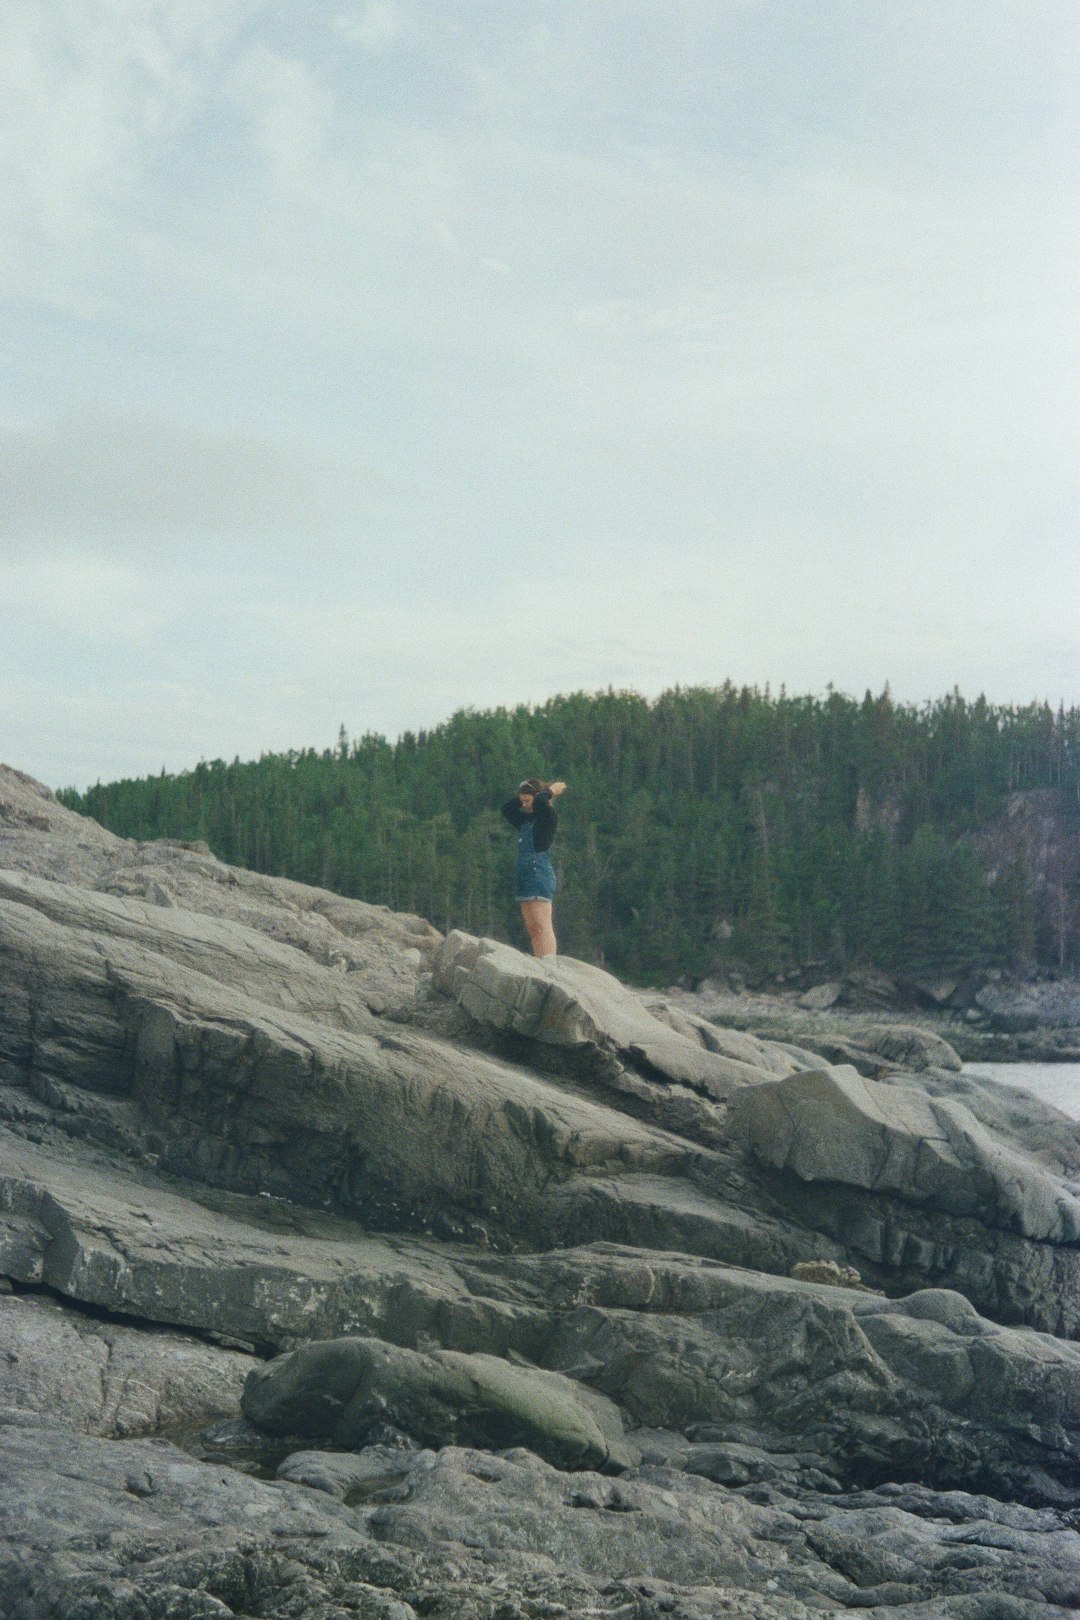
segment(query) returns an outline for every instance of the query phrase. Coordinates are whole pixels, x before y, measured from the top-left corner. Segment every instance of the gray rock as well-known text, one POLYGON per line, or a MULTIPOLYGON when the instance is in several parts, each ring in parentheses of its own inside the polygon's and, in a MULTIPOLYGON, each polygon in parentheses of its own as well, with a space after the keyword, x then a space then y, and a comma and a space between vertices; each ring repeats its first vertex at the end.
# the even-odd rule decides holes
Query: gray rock
POLYGON ((351 1505, 392 1499, 402 1493, 402 1484, 417 1468, 435 1466, 435 1453, 427 1450, 418 1454, 413 1450, 368 1444, 362 1451, 338 1452, 311 1450, 292 1453, 277 1466, 277 1478, 324 1492, 351 1505))
POLYGON ((1080 1247, 1063 1235, 1076 1229, 1075 1161, 1080 1138, 1076 1125, 1030 1098, 1009 1102, 991 1089, 971 1096, 987 1125, 951 1098, 971 1093, 969 1079, 937 1071, 875 1083, 837 1070, 803 1075, 746 1093, 733 1109, 732 1128, 770 1170, 772 1198, 792 1222, 809 1226, 844 1246, 844 1254, 814 1256, 855 1266, 872 1286, 896 1293, 928 1286, 958 1289, 989 1317, 1008 1323, 1024 1323, 1049 1332, 1080 1338, 1080 1247), (782 1103, 777 1085, 794 1087, 793 1097, 782 1103))
POLYGON ((563 1049, 588 1052, 700 1090, 710 1097, 725 1101, 737 1088, 767 1078, 775 1069, 750 1060, 760 1055, 745 1040, 735 1046, 740 1056, 725 1055, 715 1034, 712 1050, 705 1045, 705 1022, 678 1016, 673 1008, 660 1018, 609 974, 586 963, 563 957, 534 959, 489 939, 479 940, 455 930, 440 946, 434 958, 434 983, 481 1023, 563 1049))
POLYGON ((890 1194, 955 1215, 972 1216, 1035 1240, 1074 1245, 1080 1242, 1080 1200, 1034 1161, 998 1142, 961 1103, 929 1097, 920 1089, 881 1086, 846 1068, 801 1073, 745 1092, 731 1105, 730 1126, 762 1161, 779 1170, 789 1170, 807 1181, 832 1181, 890 1194))
POLYGON ((788 1074, 803 1066, 799 1059, 777 1044, 734 1029, 725 1028, 674 1003, 668 997, 641 992, 638 997, 652 1017, 709 1051, 747 1065, 752 1069, 776 1076, 788 1074))
POLYGON ((82 1129, 125 1146, 143 1144, 167 1170, 237 1190, 329 1204, 388 1224, 423 1224, 446 1208, 517 1231, 546 1225, 544 1201, 553 1181, 578 1175, 681 1172, 696 1155, 678 1138, 479 1053, 396 1025, 386 1028, 329 972, 247 928, 176 910, 167 911, 18 875, 0 880, 0 963, 4 968, 0 1070, 45 1102, 75 1113, 82 1129), (107 1117, 100 1093, 133 1106, 107 1117))
POLYGON ((201 1425, 236 1410, 253 1358, 168 1332, 149 1332, 76 1313, 48 1297, 14 1296, 0 1297, 0 1422, 59 1421, 79 1432, 107 1436, 126 1436, 201 1425))
POLYGON ((301 1003, 318 967, 333 973, 348 1004, 374 999, 380 1012, 412 1006, 419 976, 442 936, 426 920, 283 879, 231 867, 213 857, 205 844, 165 839, 147 843, 117 838, 93 821, 64 809, 51 792, 21 773, 0 764, 0 868, 71 888, 138 902, 160 911, 162 890, 185 912, 230 923, 296 953, 291 959, 300 980, 296 994, 301 1003))
MULTIPOLYGON (((489 1241, 570 1244, 584 1237, 689 1250, 786 1274, 800 1260, 878 1266, 871 1285, 945 1281, 970 1290, 983 1309, 1071 1330, 1068 1250, 995 1256, 992 1280, 945 1271, 918 1230, 906 1246, 903 1266, 877 1235, 889 1223, 878 1211, 879 1192, 855 1222, 829 1195, 812 1211, 790 1203, 778 1219, 771 1189, 760 1189, 733 1161, 720 1100, 701 1095, 698 1085, 736 1094, 806 1066, 807 1058, 737 1033, 717 1031, 666 1002, 646 1007, 606 974, 560 959, 555 965, 459 936, 440 951, 440 975, 495 986, 492 999, 519 1032, 516 1063, 438 1033, 440 996, 425 1001, 414 961, 424 925, 280 881, 236 873, 189 847, 126 845, 4 775, 12 819, 0 826, 0 848, 18 868, 0 881, 0 1109, 20 1132, 87 1136, 160 1169, 238 1192, 324 1204, 383 1227, 427 1228, 489 1241), (520 1058, 545 1053, 581 1056, 606 1076, 602 1095, 582 1096, 582 1074, 526 1071, 520 1058), (416 1029, 372 1016, 372 996, 385 994, 396 973, 412 985, 396 1016, 415 1016, 416 1029), (150 866, 179 903, 167 909, 125 892, 150 866), (359 951, 354 967, 340 971, 340 952, 359 951)), ((32 1279, 40 1229, 26 1208, 9 1213, 4 1241, 13 1275, 32 1279)), ((190 1323, 191 1306, 167 1318, 232 1333, 249 1342, 286 1342, 290 1329, 279 1317, 260 1340, 258 1326, 233 1309, 211 1322, 190 1323)), ((942 1229, 941 1249, 966 1246, 966 1236, 942 1229)), ((342 1329, 335 1310, 311 1331, 342 1329)))
MULTIPOLYGON (((833 1065, 849 1065, 868 1078, 877 1079, 884 1078, 899 1069, 908 1074, 920 1073, 930 1070, 961 1071, 962 1059, 950 1044, 934 1032, 903 1023, 871 1024, 861 1021, 856 1029, 847 1037, 835 1032, 808 1030, 801 1033, 804 1049, 833 1065)), ((802 1062, 799 1067, 819 1067, 820 1064, 802 1062)))
POLYGON ((1026 983, 1003 979, 987 983, 976 994, 974 1001, 994 1026, 1008 1033, 1024 1029, 1045 1028, 1061 1028, 1075 1030, 1080 1026, 1080 981, 1074 978, 1054 982, 1026 983))
MULTIPOLYGON (((1076 1605, 1077 1349, 997 1322, 1022 1320, 1080 1335, 1080 1245, 1071 1237, 1080 1136, 1050 1111, 970 1085, 941 1050, 895 1030, 858 1052, 888 1086, 825 1077, 830 1106, 778 1169, 729 1137, 728 1115, 801 1083, 822 1064, 795 1036, 783 1045, 707 1023, 683 996, 637 996, 585 964, 540 962, 461 936, 441 947, 428 923, 222 865, 201 845, 125 842, 66 812, 38 785, 0 767, 0 1273, 56 1294, 0 1296, 0 1609, 8 1620, 180 1620, 226 1613, 489 1620, 577 1614, 785 1620, 825 1613, 964 1620, 1062 1614, 1076 1605), (238 1342, 316 1360, 340 1337, 368 1339, 367 1372, 318 1441, 264 1436, 237 1416, 238 1342), (786 1276, 809 1260, 839 1279, 853 1266, 891 1299, 786 1276), (343 1427, 354 1454, 312 1452, 343 1427), (181 1434, 189 1453, 128 1433, 181 1434), (624 1467, 618 1479, 581 1466, 604 1456, 624 1467), (803 1179, 814 1134, 815 1163, 840 1179, 803 1179), (609 1403, 642 1431, 620 1441, 609 1403), (520 1439, 576 1469, 555 1471, 520 1439), (465 1433, 485 1450, 444 1443, 465 1433)), ((285 1379, 279 1363, 252 1387, 285 1379)))
POLYGON ((908 1072, 920 1072, 931 1069, 960 1072, 963 1063, 956 1051, 945 1039, 931 1031, 909 1024, 891 1023, 862 1027, 859 1037, 860 1044, 874 1054, 884 1058, 887 1062, 908 1072))
POLYGON ((474 1297, 461 1266, 465 1257, 425 1239, 371 1236, 347 1221, 267 1199, 230 1197, 204 1190, 201 1203, 166 1185, 156 1172, 134 1168, 76 1143, 46 1148, 0 1131, 0 1261, 19 1282, 41 1283, 73 1299, 136 1319, 220 1333, 280 1348, 320 1335, 359 1331, 393 1338, 436 1334, 465 1349, 499 1345, 515 1312, 497 1300, 474 1297))
POLYGON ((388 1423, 426 1445, 470 1444, 494 1447, 527 1446, 560 1468, 625 1470, 635 1461, 615 1405, 558 1374, 517 1366, 492 1356, 444 1351, 423 1353, 364 1338, 345 1338, 308 1344, 249 1374, 242 1405, 249 1420, 271 1433, 299 1434, 328 1439, 339 1446, 361 1448, 380 1424, 388 1423))
POLYGON ((842 1267, 831 1261, 811 1261, 799 1263, 792 1268, 791 1275, 794 1279, 854 1289, 858 1291, 881 1294, 881 1291, 868 1288, 862 1281, 859 1273, 854 1267, 842 1267))
POLYGON ((573 1299, 574 1278, 588 1262, 592 1297, 554 1320, 545 1363, 606 1393, 642 1425, 725 1442, 751 1440, 769 1450, 803 1454, 804 1464, 846 1481, 894 1479, 896 1470, 954 1489, 979 1479, 989 1492, 1030 1501, 1080 1505, 1080 1347, 1040 1334, 990 1324, 955 1292, 928 1289, 900 1301, 675 1258, 608 1255, 522 1257, 517 1269, 542 1281, 552 1297, 573 1299))
POLYGON ((836 1004, 842 993, 842 986, 837 983, 824 983, 815 986, 803 993, 799 998, 799 1004, 802 1008, 813 1011, 827 1010, 836 1004))
POLYGON ((981 1613, 1045 1620, 1074 1602, 1080 1568, 1080 1539, 1052 1516, 1029 1513, 1012 1533, 981 1513, 997 1505, 970 1497, 968 1524, 933 1520, 931 1507, 915 1493, 863 1493, 855 1510, 844 1499, 772 1488, 740 1490, 663 1468, 646 1468, 626 1481, 577 1475, 572 1485, 535 1458, 516 1452, 492 1461, 450 1448, 416 1482, 406 1503, 379 1508, 372 1525, 388 1541, 417 1551, 466 1537, 495 1562, 522 1547, 541 1547, 562 1568, 594 1575, 614 1569, 659 1605, 641 1612, 684 1614, 691 1594, 701 1594, 707 1615, 803 1617, 867 1612, 892 1619, 907 1604, 931 1603, 938 1620, 979 1614, 971 1602, 992 1591, 999 1606, 981 1613), (1015 1536, 1008 1554, 1001 1545, 1015 1536))
POLYGON ((920 1613, 938 1620, 1058 1620, 1073 1609, 1080 1579, 1080 1539, 1057 1514, 995 1503, 989 1498, 902 1485, 845 1496, 799 1489, 774 1469, 767 1481, 734 1488, 672 1468, 648 1467, 622 1478, 559 1472, 528 1452, 490 1453, 453 1447, 432 1454, 402 1453, 397 1499, 348 1507, 328 1492, 283 1480, 264 1480, 197 1462, 168 1444, 0 1429, 0 1588, 9 1620, 123 1620, 258 1614, 268 1620, 347 1613, 368 1620, 512 1620, 590 1614, 628 1620, 809 1620, 815 1615, 852 1613, 881 1620, 920 1613))

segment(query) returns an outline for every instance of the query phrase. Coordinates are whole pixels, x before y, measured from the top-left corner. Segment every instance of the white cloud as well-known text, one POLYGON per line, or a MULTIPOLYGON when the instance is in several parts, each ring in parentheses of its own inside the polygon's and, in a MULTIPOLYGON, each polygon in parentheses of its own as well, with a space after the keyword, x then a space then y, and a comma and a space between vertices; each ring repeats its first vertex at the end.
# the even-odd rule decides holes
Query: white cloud
POLYGON ((339 12, 333 19, 334 27, 343 38, 366 52, 380 54, 401 43, 412 31, 410 20, 403 8, 392 0, 367 0, 366 4, 354 9, 339 12))
POLYGON ((239 106, 248 119, 249 138, 266 167, 271 181, 289 192, 313 193, 317 212, 320 198, 326 199, 325 180, 329 165, 328 148, 335 98, 315 70, 297 57, 257 44, 248 48, 232 74, 232 85, 239 106))
POLYGON ((195 545, 208 542, 214 549, 239 537, 249 544, 279 544, 285 535, 310 549, 364 525, 374 509, 384 507, 391 487, 368 466, 323 455, 298 440, 282 440, 249 433, 220 431, 146 413, 112 416, 85 409, 49 424, 0 432, 0 533, 6 537, 6 551, 81 544, 97 551, 103 545, 142 551, 148 544, 170 541, 182 556, 193 557, 195 545))
POLYGON ((750 678, 810 687, 892 683, 917 698, 939 687, 1056 680, 1069 666, 1075 551, 1075 180, 1066 74, 1068 8, 1036 0, 1034 23, 998 3, 804 8, 778 0, 766 29, 748 4, 587 0, 517 6, 291 5, 244 0, 27 0, 0 13, 0 124, 8 123, 0 212, 0 283, 22 300, 0 381, 0 646, 64 634, 75 651, 67 682, 100 691, 102 758, 142 758, 115 692, 152 692, 138 724, 198 756, 307 742, 337 729, 431 724, 455 704, 542 696, 563 686, 750 678), (540 662, 521 625, 543 625, 540 662))
POLYGON ((137 8, 107 0, 32 0, 4 8, 0 32, 0 147, 5 155, 0 175, 3 216, 9 227, 41 232, 47 239, 65 239, 85 232, 132 193, 161 143, 171 141, 214 92, 214 66, 254 0, 146 0, 137 8))
POLYGON ((8 612, 24 623, 38 621, 50 643, 70 649, 72 638, 104 647, 147 649, 198 601, 203 586, 192 578, 169 578, 167 585, 148 558, 148 567, 139 567, 98 556, 63 553, 0 563, 0 613, 8 612))

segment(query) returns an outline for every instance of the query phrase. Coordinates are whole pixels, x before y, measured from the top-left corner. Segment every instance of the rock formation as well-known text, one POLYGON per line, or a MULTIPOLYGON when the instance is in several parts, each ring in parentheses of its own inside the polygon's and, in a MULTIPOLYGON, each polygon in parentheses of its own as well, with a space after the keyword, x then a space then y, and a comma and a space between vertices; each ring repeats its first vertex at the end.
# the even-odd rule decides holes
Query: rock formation
POLYGON ((775 1619, 833 1614, 912 1620, 1048 1620, 1080 1606, 1080 1129, 1047 1107, 959 1074, 954 1053, 901 1029, 858 1066, 721 1027, 577 961, 543 960, 329 893, 223 866, 203 845, 125 842, 62 809, 38 783, 0 767, 0 1280, 0 1614, 7 1620, 197 1620, 234 1615, 504 1620, 555 1615, 775 1619))

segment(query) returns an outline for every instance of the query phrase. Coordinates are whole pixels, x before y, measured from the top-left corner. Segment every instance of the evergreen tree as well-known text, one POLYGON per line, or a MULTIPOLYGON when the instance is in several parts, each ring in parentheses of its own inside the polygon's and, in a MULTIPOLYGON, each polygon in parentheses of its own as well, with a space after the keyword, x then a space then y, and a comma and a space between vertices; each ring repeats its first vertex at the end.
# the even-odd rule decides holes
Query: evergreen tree
POLYGON ((975 962, 1074 966, 1080 945, 1080 710, 967 703, 958 693, 919 707, 896 704, 887 690, 858 702, 830 689, 824 700, 726 685, 719 688, 674 689, 652 703, 634 693, 570 694, 536 707, 459 712, 441 726, 391 742, 372 732, 351 741, 342 726, 334 748, 265 755, 253 762, 202 761, 189 772, 107 784, 60 797, 125 837, 203 839, 225 860, 426 915, 438 924, 520 939, 512 895, 513 840, 497 809, 523 775, 563 776, 572 789, 559 806, 564 828, 554 852, 560 877, 559 924, 563 948, 646 982, 703 974, 728 960, 767 975, 801 962, 868 963, 916 974, 947 972, 975 962), (983 851, 1004 844, 1015 794, 1034 793, 1058 821, 1053 860, 1037 879, 1020 851, 1003 863, 983 851))

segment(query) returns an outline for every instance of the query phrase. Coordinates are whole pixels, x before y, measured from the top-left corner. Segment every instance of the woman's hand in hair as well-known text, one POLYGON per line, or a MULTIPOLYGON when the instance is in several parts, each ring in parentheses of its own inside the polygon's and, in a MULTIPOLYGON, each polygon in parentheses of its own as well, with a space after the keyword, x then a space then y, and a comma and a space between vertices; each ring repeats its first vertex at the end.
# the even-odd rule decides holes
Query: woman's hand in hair
POLYGON ((561 781, 557 781, 550 784, 549 790, 553 797, 557 797, 566 791, 567 784, 561 781))

